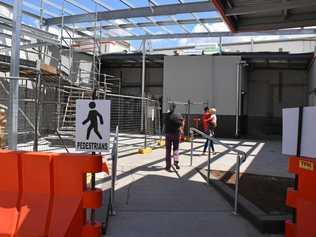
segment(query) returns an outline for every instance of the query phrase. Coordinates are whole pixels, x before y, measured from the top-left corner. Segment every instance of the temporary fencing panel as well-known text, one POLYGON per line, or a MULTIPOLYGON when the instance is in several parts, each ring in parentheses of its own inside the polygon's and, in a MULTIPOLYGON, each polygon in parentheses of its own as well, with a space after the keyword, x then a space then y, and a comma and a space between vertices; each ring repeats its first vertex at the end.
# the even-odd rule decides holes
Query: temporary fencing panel
MULTIPOLYGON (((19 87, 18 118, 17 138, 18 150, 22 150, 33 151, 33 149, 44 150, 49 150, 49 142, 42 138, 55 133, 58 122, 62 116, 58 111, 57 107, 60 106, 62 111, 64 110, 67 100, 67 95, 63 89, 61 93, 60 103, 58 103, 57 93, 58 95, 58 89, 46 78, 45 82, 39 83, 37 79, 33 78, 19 78, 19 87), (35 130, 37 130, 37 136, 35 136, 35 130)), ((6 117, 6 124, 3 124, 0 131, 0 137, 2 138, 1 145, 2 148, 6 147, 7 143, 8 122, 9 86, 9 78, 0 77, 0 105, 3 117, 6 117)))
MULTIPOLYGON (((70 147, 74 146, 75 120, 75 104, 77 99, 87 99, 92 98, 92 89, 86 88, 87 89, 64 84, 57 89, 56 84, 57 79, 52 83, 53 80, 46 79, 39 83, 37 77, 32 78, 19 78, 19 85, 18 139, 17 150, 32 151, 48 151, 62 145, 70 147)), ((155 114, 160 115, 156 111, 158 107, 158 102, 145 98, 115 94, 106 94, 103 90, 98 90, 96 94, 98 99, 106 99, 111 100, 111 132, 115 131, 116 126, 119 126, 121 133, 136 134, 144 134, 144 113, 142 116, 142 100, 144 103, 144 108, 147 106, 154 106, 155 114)), ((3 149, 7 146, 8 118, 8 107, 9 79, 1 77, 0 82, 0 144, 3 149)), ((150 119, 147 125, 147 134, 152 136, 158 133, 158 128, 159 117, 155 115, 153 123, 150 119)))
POLYGON ((86 186, 86 173, 97 173, 102 171, 102 157, 97 155, 45 153, 0 151, 0 233, 6 236, 50 236, 54 237, 61 236, 69 237, 78 236, 101 236, 101 223, 86 223, 86 208, 100 208, 102 205, 102 191, 97 189, 89 190, 86 186))
POLYGON ((113 133, 118 125, 121 132, 126 133, 132 133, 139 134, 141 130, 141 112, 142 100, 138 97, 126 96, 110 94, 105 97, 111 101, 111 130, 113 133))
POLYGON ((145 130, 146 142, 145 147, 149 146, 150 147, 156 146, 156 145, 159 139, 160 141, 161 135, 161 123, 160 125, 161 119, 160 120, 161 112, 161 108, 158 101, 151 100, 147 98, 144 102, 144 124, 145 130))

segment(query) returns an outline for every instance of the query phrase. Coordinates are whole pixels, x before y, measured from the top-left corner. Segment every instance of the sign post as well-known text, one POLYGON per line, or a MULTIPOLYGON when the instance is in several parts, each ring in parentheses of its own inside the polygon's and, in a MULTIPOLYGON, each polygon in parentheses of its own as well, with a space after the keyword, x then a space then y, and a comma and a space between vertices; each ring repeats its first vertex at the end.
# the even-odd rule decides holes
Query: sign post
MULTIPOLYGON (((76 135, 75 146, 77 151, 92 152, 92 155, 95 155, 95 152, 103 152, 109 150, 110 138, 110 100, 95 100, 95 93, 91 100, 76 100, 76 135)), ((95 222, 95 210, 91 209, 90 221, 93 225, 95 222)), ((94 190, 95 188, 95 175, 96 174, 92 173, 91 180, 91 189, 94 190)))

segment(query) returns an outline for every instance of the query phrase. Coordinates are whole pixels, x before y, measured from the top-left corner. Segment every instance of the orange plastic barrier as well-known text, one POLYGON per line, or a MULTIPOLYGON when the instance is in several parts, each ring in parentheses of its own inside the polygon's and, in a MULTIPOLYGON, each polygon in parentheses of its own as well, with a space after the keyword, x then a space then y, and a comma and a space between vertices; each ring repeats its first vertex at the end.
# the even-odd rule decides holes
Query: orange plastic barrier
POLYGON ((72 237, 101 236, 101 226, 99 223, 91 224, 86 222, 86 208, 100 208, 102 205, 102 191, 97 189, 89 190, 86 187, 86 173, 97 173, 103 170, 108 170, 102 162, 102 157, 97 155, 92 157, 92 155, 48 153, 34 152, 15 152, 2 150, 0 153, 0 237, 8 236, 25 237, 72 237))
POLYGON ((285 232, 285 237, 315 237, 316 235, 316 180, 316 159, 312 159, 297 157, 289 157, 289 171, 294 174, 298 175, 298 186, 296 191, 294 188, 289 188, 287 192, 287 198, 286 202, 288 206, 296 209, 296 220, 294 224, 291 220, 286 221, 285 232))

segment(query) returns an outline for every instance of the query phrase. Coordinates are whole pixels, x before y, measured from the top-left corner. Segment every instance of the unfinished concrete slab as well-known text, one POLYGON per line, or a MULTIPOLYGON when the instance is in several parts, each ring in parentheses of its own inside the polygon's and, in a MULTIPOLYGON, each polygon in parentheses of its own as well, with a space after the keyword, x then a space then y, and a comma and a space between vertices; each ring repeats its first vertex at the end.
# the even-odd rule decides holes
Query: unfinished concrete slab
MULTIPOLYGON (((181 155, 181 162, 182 166, 179 171, 170 173, 164 170, 164 149, 159 149, 150 154, 144 155, 135 155, 119 159, 118 164, 118 168, 119 172, 118 176, 115 206, 116 216, 111 217, 108 232, 106 236, 116 237, 117 236, 181 236, 239 236, 241 237, 248 236, 254 237, 269 236, 273 235, 262 235, 247 221, 242 216, 234 216, 232 213, 232 207, 218 194, 216 190, 208 186, 200 175, 196 173, 194 166, 190 166, 190 160, 188 155, 181 155)), ((195 166, 203 165, 206 161, 205 157, 198 157, 194 162, 195 166)), ((181 148, 185 148, 187 144, 183 144, 181 148)))

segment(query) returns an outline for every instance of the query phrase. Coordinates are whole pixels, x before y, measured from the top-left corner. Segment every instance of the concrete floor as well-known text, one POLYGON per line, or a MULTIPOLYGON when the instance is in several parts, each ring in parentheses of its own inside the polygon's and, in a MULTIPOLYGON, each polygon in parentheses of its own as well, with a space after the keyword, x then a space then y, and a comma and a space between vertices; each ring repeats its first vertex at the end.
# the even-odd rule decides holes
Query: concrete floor
MULTIPOLYGON (((287 156, 281 154, 282 146, 281 141, 266 141, 244 140, 220 140, 223 142, 230 145, 239 150, 246 152, 247 158, 245 162, 241 166, 241 172, 263 175, 267 175, 285 177, 292 177, 292 174, 288 173, 288 160, 287 156)), ((226 171, 231 170, 236 162, 236 152, 228 152, 227 149, 220 145, 215 145, 215 151, 218 153, 212 157, 211 169, 220 170, 226 171)), ((197 140, 194 146, 196 148, 194 152, 194 157, 198 158, 202 152, 203 148, 202 149, 203 141, 201 140, 197 140)), ((181 148, 187 149, 188 145, 186 144, 181 148)))
MULTIPOLYGON (((221 141, 247 153, 247 160, 241 165, 241 171, 244 172, 265 175, 279 176, 284 177, 293 177, 287 170, 287 156, 281 155, 281 141, 273 141, 239 140, 231 139, 233 140, 221 139, 221 141)), ((135 153, 144 146, 144 139, 143 135, 120 134, 119 141, 119 157, 128 156, 135 153)), ((215 145, 215 149, 219 153, 212 158, 211 169, 227 171, 233 168, 236 161, 236 153, 232 152, 227 152, 227 149, 220 145, 215 145)), ((201 158, 201 154, 203 149, 203 139, 196 139, 194 143, 194 161, 201 158)), ((65 152, 65 149, 61 147, 49 147, 43 138, 40 142, 39 151, 65 152)), ((155 146, 157 148, 156 142, 160 137, 151 137, 147 140, 151 147, 155 146)), ((189 155, 190 143, 182 143, 181 146, 182 151, 186 150, 186 154, 189 155)), ((32 150, 32 143, 25 144, 20 144, 21 149, 26 150, 32 150)), ((162 149, 159 156, 164 157, 164 151, 162 149)), ((109 158, 109 153, 104 153, 105 158, 109 158)), ((74 148, 69 148, 69 152, 75 152, 74 148)))
MULTIPOLYGON (((182 154, 180 158, 181 168, 179 172, 168 173, 164 169, 164 149, 156 149, 152 153, 145 155, 136 154, 138 148, 143 147, 143 136, 137 135, 121 134, 119 141, 118 173, 116 187, 116 201, 114 207, 117 214, 111 218, 107 236, 116 237, 137 237, 186 236, 245 237, 274 236, 260 234, 249 222, 242 217, 233 215, 231 206, 211 187, 207 186, 203 178, 194 170, 198 168, 207 168, 207 156, 202 156, 203 140, 196 139, 194 143, 193 166, 190 166, 190 143, 182 143, 180 147, 182 154)), ((281 148, 281 142, 273 141, 228 140, 221 140, 247 153, 247 159, 241 166, 242 172, 276 176, 291 177, 287 170, 287 157, 280 154, 281 148)), ((224 170, 232 170, 236 161, 236 154, 219 145, 214 146, 218 153, 212 157, 211 169, 224 170)), ((105 190, 109 188, 109 178, 97 173, 97 183, 99 187, 105 190)), ((98 220, 104 220, 105 214, 105 209, 98 209, 98 220)), ((55 152, 65 152, 64 148, 54 148, 49 149, 55 152)), ((104 153, 105 160, 109 158, 109 153, 104 153)), ((75 152, 72 147, 69 152, 75 152)), ((48 146, 44 144, 43 150, 48 146)))
MULTIPOLYGON (((180 237, 191 236, 246 237, 277 236, 260 234, 247 220, 240 216, 234 216, 232 213, 232 207, 211 187, 207 186, 202 177, 195 171, 194 167, 206 167, 207 161, 207 157, 198 155, 201 151, 196 150, 192 167, 190 166, 189 143, 183 143, 181 147, 181 169, 177 172, 168 173, 163 169, 165 165, 164 160, 164 150, 160 149, 156 150, 150 154, 144 155, 135 155, 119 158, 118 163, 118 173, 116 191, 116 200, 115 204, 116 216, 111 217, 108 233, 106 236, 117 237, 125 236, 129 237, 156 236, 167 236, 180 237)), ((218 167, 222 169, 230 167, 234 162, 234 154, 225 154, 224 158, 227 162, 217 160, 212 164, 213 168, 218 167)), ((252 168, 252 170, 262 173, 271 172, 269 168, 261 169, 252 168)), ((243 169, 247 171, 255 159, 245 163, 243 169)), ((106 189, 109 184, 102 184, 102 177, 99 176, 99 187, 106 189)), ((242 146, 243 149, 256 150, 247 147, 251 145, 247 143, 242 146)), ((198 143, 194 146, 199 147, 204 144, 198 143)), ((259 154, 259 148, 255 145, 259 154)), ((218 146, 217 150, 223 149, 218 146)), ((102 210, 98 213, 105 213, 102 210)))

